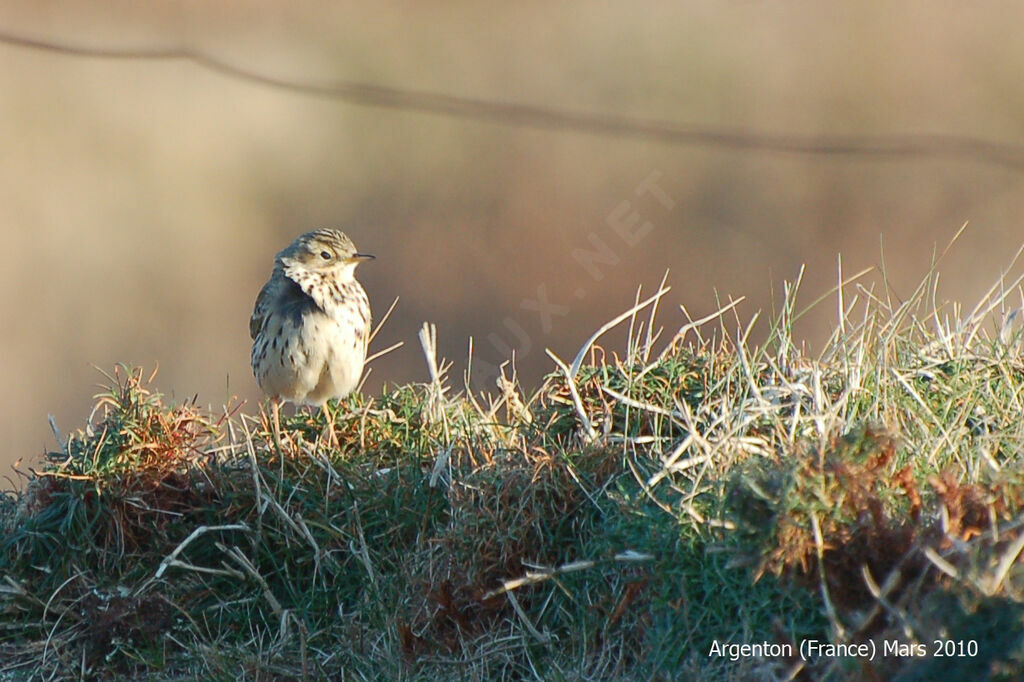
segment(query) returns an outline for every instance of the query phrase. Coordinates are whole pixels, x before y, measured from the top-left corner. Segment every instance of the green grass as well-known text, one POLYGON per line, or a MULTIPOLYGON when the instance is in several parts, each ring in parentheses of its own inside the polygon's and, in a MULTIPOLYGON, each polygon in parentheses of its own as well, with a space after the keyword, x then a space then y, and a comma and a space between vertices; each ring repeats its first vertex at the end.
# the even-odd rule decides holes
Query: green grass
POLYGON ((275 447, 266 414, 166 404, 139 370, 118 368, 86 428, 76 434, 0 506, 0 674, 16 679, 543 679, 935 679, 1018 679, 1024 672, 1023 376, 1020 339, 991 321, 1008 300, 992 295, 969 315, 933 302, 933 272, 905 302, 849 283, 836 290, 840 318, 829 344, 814 358, 799 353, 792 339, 798 286, 788 287, 765 344, 754 347, 730 304, 708 321, 684 324, 672 338, 653 332, 660 295, 623 318, 630 328, 628 347, 616 354, 588 342, 572 364, 555 359, 553 373, 530 395, 508 376, 493 397, 451 390, 444 365, 427 353, 435 381, 351 397, 336 407, 337 448, 328 448, 323 417, 301 411, 284 419, 282 452, 275 447), (977 642, 976 654, 955 658, 880 656, 871 661, 839 657, 708 656, 713 644, 829 642, 924 644, 943 638, 977 642))

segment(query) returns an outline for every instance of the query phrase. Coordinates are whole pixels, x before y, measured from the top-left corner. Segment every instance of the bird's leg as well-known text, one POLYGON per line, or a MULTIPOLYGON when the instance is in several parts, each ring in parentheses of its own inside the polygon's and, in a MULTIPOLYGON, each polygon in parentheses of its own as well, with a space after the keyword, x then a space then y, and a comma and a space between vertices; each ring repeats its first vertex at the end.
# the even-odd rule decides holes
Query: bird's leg
POLYGON ((328 433, 328 445, 333 448, 338 448, 338 443, 334 429, 334 419, 329 407, 328 401, 326 399, 321 406, 321 409, 325 415, 326 425, 326 429, 328 433))
POLYGON ((274 442, 277 449, 278 456, 283 459, 283 450, 281 445, 280 432, 280 414, 279 416, 280 401, 278 397, 271 398, 272 408, 273 432, 274 442))

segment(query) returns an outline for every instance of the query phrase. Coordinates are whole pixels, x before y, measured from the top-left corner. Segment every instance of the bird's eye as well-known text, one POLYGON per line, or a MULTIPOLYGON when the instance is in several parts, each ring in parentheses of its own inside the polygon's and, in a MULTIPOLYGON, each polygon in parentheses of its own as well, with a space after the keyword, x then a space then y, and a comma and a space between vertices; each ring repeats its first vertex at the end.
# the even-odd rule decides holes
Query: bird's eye
POLYGON ((320 253, 321 258, 325 260, 330 260, 331 258, 331 253, 325 250, 320 253))

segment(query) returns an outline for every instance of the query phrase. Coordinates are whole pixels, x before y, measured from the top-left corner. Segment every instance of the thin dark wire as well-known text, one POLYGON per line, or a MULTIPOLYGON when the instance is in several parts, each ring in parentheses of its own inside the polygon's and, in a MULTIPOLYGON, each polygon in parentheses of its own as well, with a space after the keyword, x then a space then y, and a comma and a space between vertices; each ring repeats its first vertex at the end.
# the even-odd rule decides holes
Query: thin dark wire
POLYGON ((360 105, 434 114, 536 129, 569 130, 601 135, 650 139, 676 145, 745 149, 804 155, 837 155, 875 157, 930 157, 966 160, 1024 171, 1024 145, 994 141, 972 136, 951 134, 835 135, 796 135, 760 133, 745 130, 693 125, 599 113, 591 113, 397 88, 354 82, 317 83, 296 81, 259 73, 200 52, 184 48, 157 48, 141 50, 120 50, 68 45, 20 36, 0 31, 0 42, 21 47, 68 55, 110 59, 187 60, 210 70, 245 81, 297 93, 341 100, 360 105))

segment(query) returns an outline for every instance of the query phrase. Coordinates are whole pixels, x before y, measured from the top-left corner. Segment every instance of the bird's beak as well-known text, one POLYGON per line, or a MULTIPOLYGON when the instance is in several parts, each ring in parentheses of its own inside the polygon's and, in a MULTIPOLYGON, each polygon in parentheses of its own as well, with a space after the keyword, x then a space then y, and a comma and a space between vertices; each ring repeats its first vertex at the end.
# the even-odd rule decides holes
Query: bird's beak
POLYGON ((371 260, 375 259, 374 255, 362 253, 354 253, 350 259, 350 261, 355 262, 359 262, 371 260))

